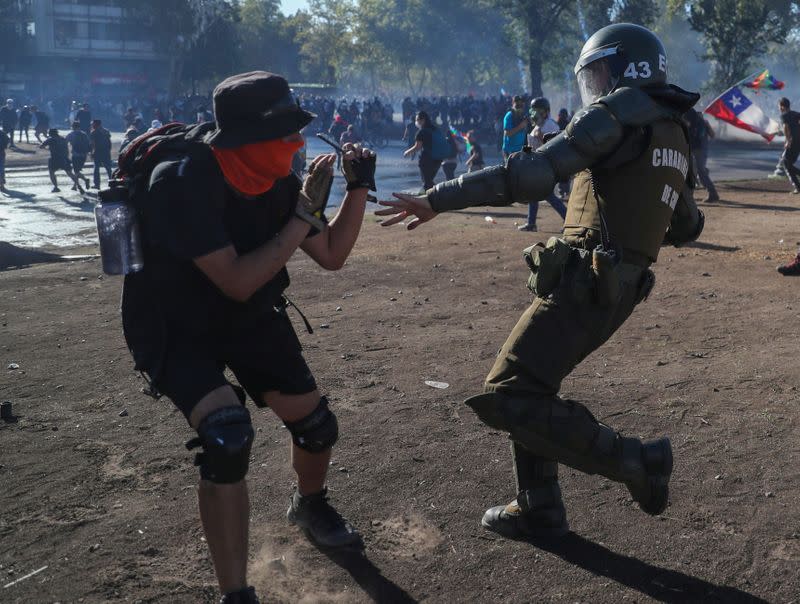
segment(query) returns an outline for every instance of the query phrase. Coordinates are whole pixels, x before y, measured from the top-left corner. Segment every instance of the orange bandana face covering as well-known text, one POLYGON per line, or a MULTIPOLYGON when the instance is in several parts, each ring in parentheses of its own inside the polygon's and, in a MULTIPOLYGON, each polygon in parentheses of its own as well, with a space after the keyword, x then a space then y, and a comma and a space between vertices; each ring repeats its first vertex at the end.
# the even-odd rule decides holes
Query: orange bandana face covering
POLYGON ((250 144, 230 149, 211 147, 226 180, 235 189, 246 196, 256 196, 269 191, 277 180, 287 177, 291 171, 293 157, 305 144, 301 141, 286 141, 279 139, 250 144))

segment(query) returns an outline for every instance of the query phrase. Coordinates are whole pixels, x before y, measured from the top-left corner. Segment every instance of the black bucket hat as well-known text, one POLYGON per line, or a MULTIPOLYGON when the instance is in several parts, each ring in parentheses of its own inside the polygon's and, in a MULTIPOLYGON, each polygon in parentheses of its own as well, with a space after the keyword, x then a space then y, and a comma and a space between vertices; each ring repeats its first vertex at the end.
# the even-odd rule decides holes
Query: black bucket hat
POLYGON ((255 71, 232 76, 219 83, 213 92, 213 102, 216 121, 216 128, 205 137, 205 142, 218 148, 233 148, 253 143, 281 138, 298 132, 312 121, 316 115, 302 109, 294 97, 286 79, 278 75, 262 71, 255 71))

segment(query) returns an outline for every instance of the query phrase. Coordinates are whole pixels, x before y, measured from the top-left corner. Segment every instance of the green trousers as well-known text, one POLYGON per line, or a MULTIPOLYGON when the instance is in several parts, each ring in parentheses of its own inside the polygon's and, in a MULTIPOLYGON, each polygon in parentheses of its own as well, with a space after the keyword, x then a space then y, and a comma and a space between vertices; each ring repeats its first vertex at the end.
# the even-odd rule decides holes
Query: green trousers
POLYGON ((536 297, 531 305, 523 314, 509 335, 485 381, 485 391, 511 395, 518 394, 530 397, 532 405, 556 398, 563 379, 584 359, 608 340, 630 315, 645 293, 648 279, 653 274, 643 267, 623 263, 617 267, 620 283, 620 295, 615 304, 599 305, 593 293, 591 280, 585 277, 585 267, 568 267, 561 282, 554 292, 546 298, 536 297))
POLYGON ((557 288, 547 298, 537 297, 521 317, 502 348, 485 382, 485 392, 495 397, 484 400, 482 420, 494 416, 488 423, 508 427, 514 439, 514 427, 524 425, 530 436, 514 443, 512 450, 519 491, 538 486, 540 470, 556 461, 590 473, 598 472, 618 479, 617 467, 621 453, 620 442, 612 430, 600 424, 586 407, 577 401, 562 399, 558 394, 563 379, 585 358, 604 343, 624 322, 653 285, 652 273, 644 267, 622 263, 615 268, 619 278, 619 297, 613 303, 601 304, 597 301, 588 261, 571 262, 557 288), (503 406, 492 409, 496 402, 503 406))

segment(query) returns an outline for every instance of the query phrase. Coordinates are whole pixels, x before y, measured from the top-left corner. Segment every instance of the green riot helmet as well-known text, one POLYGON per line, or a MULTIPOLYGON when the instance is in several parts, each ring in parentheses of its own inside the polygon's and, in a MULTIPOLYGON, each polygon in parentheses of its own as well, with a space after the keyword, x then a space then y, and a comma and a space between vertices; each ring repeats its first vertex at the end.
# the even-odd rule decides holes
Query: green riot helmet
POLYGON ((550 103, 546 98, 542 97, 537 97, 532 100, 530 106, 532 111, 539 111, 541 110, 546 111, 550 111, 550 103))
POLYGON ((535 97, 530 104, 530 110, 529 112, 532 119, 538 124, 544 119, 544 114, 550 112, 550 103, 545 97, 535 97))
POLYGON ((665 49, 659 38, 650 29, 634 24, 620 23, 610 25, 599 30, 588 39, 583 48, 575 68, 579 88, 584 106, 588 105, 619 87, 642 87, 667 83, 667 62, 665 49))

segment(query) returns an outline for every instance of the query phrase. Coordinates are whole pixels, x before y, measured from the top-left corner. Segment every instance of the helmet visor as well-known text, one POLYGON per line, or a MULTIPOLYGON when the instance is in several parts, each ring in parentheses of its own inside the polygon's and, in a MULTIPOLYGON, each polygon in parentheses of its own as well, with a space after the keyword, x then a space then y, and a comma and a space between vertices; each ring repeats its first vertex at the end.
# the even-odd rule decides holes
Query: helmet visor
POLYGON ((618 78, 613 77, 611 68, 607 58, 601 58, 581 68, 577 74, 577 82, 583 105, 587 106, 595 102, 600 98, 610 93, 616 85, 618 78))

